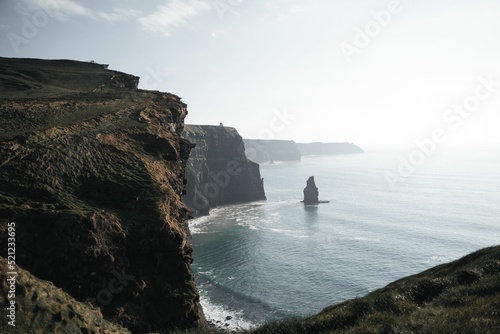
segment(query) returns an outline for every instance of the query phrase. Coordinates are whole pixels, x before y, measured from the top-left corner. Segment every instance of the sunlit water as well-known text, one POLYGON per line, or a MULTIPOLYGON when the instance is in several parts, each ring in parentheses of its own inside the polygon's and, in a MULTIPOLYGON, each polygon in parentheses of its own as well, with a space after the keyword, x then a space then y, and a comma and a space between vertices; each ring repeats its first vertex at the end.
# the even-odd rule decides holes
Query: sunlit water
POLYGON ((382 153, 321 157, 305 157, 302 162, 261 165, 261 173, 264 178, 267 201, 224 207, 213 210, 210 216, 196 219, 190 222, 195 253, 194 269, 202 296, 202 304, 209 318, 236 328, 288 317, 310 315, 329 305, 362 295, 400 278, 457 258, 484 247, 500 244, 500 155, 480 153, 467 156, 456 154, 437 154, 418 167, 416 173, 392 189, 384 176, 386 172, 397 173, 398 155, 382 153), (311 175, 315 176, 321 199, 331 203, 305 207, 300 202, 307 178, 311 175), (228 315, 233 319, 225 320, 228 315))

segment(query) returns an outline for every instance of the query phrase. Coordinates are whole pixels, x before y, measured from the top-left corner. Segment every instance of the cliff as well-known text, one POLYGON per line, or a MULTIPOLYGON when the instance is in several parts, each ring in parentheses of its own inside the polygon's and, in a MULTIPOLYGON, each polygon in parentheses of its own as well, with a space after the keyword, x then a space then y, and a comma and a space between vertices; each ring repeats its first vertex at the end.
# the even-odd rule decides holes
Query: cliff
MULTIPOLYGON (((85 302, 89 308, 76 317, 70 314, 54 315, 54 321, 75 322, 79 319, 87 324, 101 317, 136 333, 160 332, 175 328, 187 328, 203 325, 203 316, 191 266, 193 260, 187 223, 188 211, 181 199, 184 188, 185 165, 192 145, 180 136, 187 111, 179 97, 172 94, 137 90, 137 77, 107 69, 103 65, 65 60, 45 60, 0 58, 0 223, 0 256, 7 255, 7 223, 15 222, 15 259, 18 265, 29 273, 22 271, 20 288, 28 281, 46 280, 62 290, 61 294, 47 293, 45 303, 56 305, 64 298, 76 310, 85 302)), ((40 307, 37 296, 54 289, 40 282, 40 291, 22 291, 16 320, 29 326, 33 332, 51 332, 28 310, 40 307)), ((0 308, 5 309, 6 298, 1 298, 0 308)), ((0 268, 5 273, 5 260, 1 259, 0 268)), ((6 296, 5 283, 0 294, 6 296)))
POLYGON ((262 200, 266 198, 258 164, 248 160, 244 154, 245 148, 241 137, 234 128, 219 126, 193 125, 185 125, 183 136, 195 145, 188 160, 186 173, 187 185, 184 199, 186 204, 191 208, 194 215, 209 214, 209 209, 221 205, 232 204, 262 200))
POLYGON ((390 284, 365 296, 351 300, 326 308, 318 314, 308 318, 285 321, 279 323, 265 325, 251 332, 255 334, 290 333, 302 334, 330 333, 474 333, 495 334, 500 332, 500 245, 478 251, 451 263, 440 265, 416 275, 407 277, 390 284))
POLYGON ((301 153, 298 149, 295 142, 290 140, 266 140, 244 139, 245 149, 245 153, 248 159, 257 163, 262 163, 278 161, 301 161, 301 153))
POLYGON ((297 143, 297 147, 302 155, 328 155, 345 154, 349 154, 364 153, 364 151, 359 147, 351 143, 343 142, 345 143, 321 143, 318 142, 314 143, 297 143))

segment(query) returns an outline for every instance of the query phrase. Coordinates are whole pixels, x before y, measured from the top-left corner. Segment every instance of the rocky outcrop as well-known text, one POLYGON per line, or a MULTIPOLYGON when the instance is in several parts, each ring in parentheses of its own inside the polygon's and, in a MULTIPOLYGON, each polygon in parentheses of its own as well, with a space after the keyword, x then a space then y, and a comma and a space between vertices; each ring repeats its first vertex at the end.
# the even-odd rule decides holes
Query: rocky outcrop
POLYGON ((302 202, 305 204, 318 204, 319 202, 319 193, 318 188, 317 188, 315 183, 314 176, 311 176, 307 181, 306 186, 303 191, 304 195, 304 199, 302 202))
POLYGON ((248 159, 257 163, 263 163, 281 161, 301 161, 301 154, 297 147, 295 142, 290 140, 268 140, 248 139, 244 139, 245 149, 245 153, 248 159))
POLYGON ((319 198, 319 192, 317 187, 315 183, 314 176, 310 176, 306 183, 306 186, 303 191, 304 195, 304 201, 300 201, 306 205, 314 205, 324 203, 329 203, 329 201, 320 201, 319 198))
POLYGON ((244 154, 245 148, 241 137, 234 128, 219 126, 193 125, 185 125, 183 136, 195 145, 188 160, 186 176, 187 181, 186 194, 184 198, 186 204, 191 208, 194 215, 203 215, 209 213, 209 209, 221 205, 232 204, 262 200, 266 198, 258 164, 248 160, 244 154))
POLYGON ((297 147, 303 156, 310 155, 328 155, 345 154, 349 154, 364 153, 364 151, 359 147, 351 143, 343 142, 345 143, 321 143, 318 142, 314 143, 297 143, 297 147))
MULTIPOLYGON (((99 309, 105 319, 129 329, 134 333, 165 332, 172 328, 196 327, 204 323, 191 265, 193 261, 187 222, 188 212, 181 199, 184 188, 185 165, 192 145, 180 137, 187 106, 177 96, 166 93, 137 90, 136 77, 106 69, 102 65, 69 61, 54 61, 0 58, 0 116, 0 234, 6 233, 9 221, 16 223, 16 260, 18 265, 40 279, 49 281, 79 302, 86 302, 99 309)), ((28 324, 35 318, 19 309, 17 317, 28 324)), ((1 255, 7 254, 7 238, 0 238, 1 255)))

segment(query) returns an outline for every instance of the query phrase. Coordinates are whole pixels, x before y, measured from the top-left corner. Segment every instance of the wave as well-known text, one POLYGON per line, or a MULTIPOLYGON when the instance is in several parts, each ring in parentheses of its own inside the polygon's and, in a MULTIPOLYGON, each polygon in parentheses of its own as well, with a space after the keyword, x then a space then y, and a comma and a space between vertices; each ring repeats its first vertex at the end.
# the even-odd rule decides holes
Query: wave
POLYGON ((202 306, 207 321, 217 328, 222 329, 235 331, 242 330, 246 330, 256 326, 257 325, 244 319, 242 315, 243 311, 241 310, 231 310, 225 306, 218 304, 213 303, 207 295, 207 293, 200 288, 200 302, 202 306))

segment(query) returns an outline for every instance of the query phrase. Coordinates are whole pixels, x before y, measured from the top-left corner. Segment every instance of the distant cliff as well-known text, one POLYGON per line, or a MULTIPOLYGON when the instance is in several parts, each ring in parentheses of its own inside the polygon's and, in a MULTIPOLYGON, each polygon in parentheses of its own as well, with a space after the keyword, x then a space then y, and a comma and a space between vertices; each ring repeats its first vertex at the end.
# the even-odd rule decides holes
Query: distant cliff
POLYGON ((245 153, 248 159, 257 163, 264 163, 280 161, 300 161, 302 156, 313 155, 329 155, 344 154, 363 153, 364 151, 359 147, 351 143, 322 143, 318 142, 314 143, 296 143, 291 140, 270 140, 244 139, 245 147, 245 153))
POLYGON ((314 143, 297 143, 297 147, 302 155, 326 155, 347 154, 364 153, 364 151, 359 147, 351 143, 343 142, 345 143, 324 143, 316 142, 314 143))
POLYGON ((186 194, 184 198, 185 203, 192 209, 194 215, 209 214, 209 209, 220 205, 231 204, 261 200, 266 198, 258 164, 247 159, 244 153, 245 149, 241 137, 234 128, 220 126, 186 125, 184 129, 183 136, 196 146, 192 150, 187 165, 186 177, 187 181, 186 194))
MULTIPOLYGON (((190 143, 180 137, 188 109, 178 96, 166 93, 137 90, 138 77, 106 69, 104 65, 66 60, 45 60, 0 58, 0 225, 0 256, 6 256, 8 224, 15 222, 16 264, 28 272, 21 271, 17 317, 19 333, 96 333, 105 328, 126 332, 117 328, 118 324, 136 333, 165 332, 173 328, 185 328, 203 325, 204 319, 191 266, 193 260, 187 221, 188 211, 181 199, 184 188, 185 165, 191 149, 190 143)), ((7 285, 3 284, 0 293, 0 308, 5 311, 7 304, 7 285)), ((4 278, 7 271, 5 259, 0 259, 0 273, 4 278)), ((1 318, 0 326, 5 329, 5 313, 1 318)))
POLYGON ((262 163, 278 161, 301 161, 301 153, 298 149, 295 142, 290 140, 270 140, 248 139, 244 139, 245 147, 245 153, 248 159, 257 163, 262 163))

